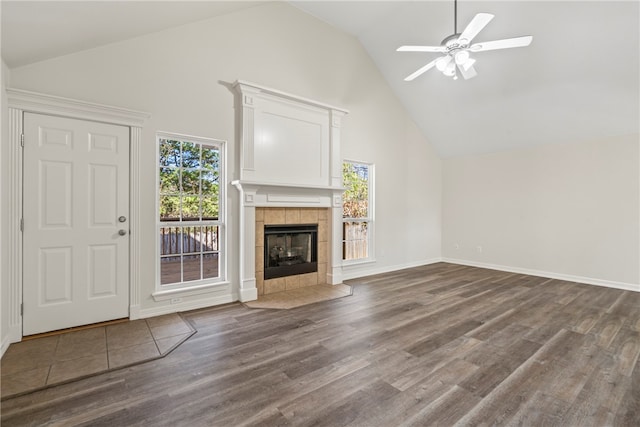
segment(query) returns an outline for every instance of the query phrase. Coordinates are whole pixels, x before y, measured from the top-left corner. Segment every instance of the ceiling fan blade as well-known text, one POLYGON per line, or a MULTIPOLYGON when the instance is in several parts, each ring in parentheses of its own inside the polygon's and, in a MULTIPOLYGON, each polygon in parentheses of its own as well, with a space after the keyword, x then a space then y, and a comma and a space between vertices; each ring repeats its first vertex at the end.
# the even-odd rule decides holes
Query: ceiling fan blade
POLYGON ((430 62, 410 75, 403 80, 407 81, 411 81, 422 74, 435 66, 435 64, 436 60, 430 62))
POLYGON ((474 52, 494 50, 500 49, 520 47, 528 46, 531 42, 533 37, 531 36, 522 36, 520 37, 500 40, 478 43, 473 45, 468 49, 474 52))
POLYGON ((397 51, 402 52, 438 52, 438 53, 447 51, 446 50, 446 48, 442 46, 412 46, 407 45, 403 46, 400 46, 397 50, 397 51))
POLYGON ((472 64, 471 66, 468 67, 458 66, 458 69, 465 80, 475 77, 478 74, 472 64))
POLYGON ((469 44, 474 37, 494 18, 494 14, 484 13, 478 13, 472 20, 457 39, 460 44, 469 44))

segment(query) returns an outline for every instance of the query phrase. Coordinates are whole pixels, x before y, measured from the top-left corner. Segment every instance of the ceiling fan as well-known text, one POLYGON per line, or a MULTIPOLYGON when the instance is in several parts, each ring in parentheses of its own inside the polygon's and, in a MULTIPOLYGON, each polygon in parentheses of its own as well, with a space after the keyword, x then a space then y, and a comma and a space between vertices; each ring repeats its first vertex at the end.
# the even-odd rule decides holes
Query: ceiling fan
POLYGON ((440 71, 446 76, 458 79, 458 70, 464 79, 469 79, 477 75, 474 65, 476 61, 470 54, 483 51, 529 46, 532 40, 533 36, 525 36, 479 43, 470 44, 474 37, 494 18, 493 14, 478 12, 462 33, 457 33, 457 0, 454 0, 454 33, 443 40, 440 46, 400 46, 396 51, 405 52, 426 52, 443 53, 444 55, 432 61, 408 76, 403 80, 411 81, 435 66, 440 71))

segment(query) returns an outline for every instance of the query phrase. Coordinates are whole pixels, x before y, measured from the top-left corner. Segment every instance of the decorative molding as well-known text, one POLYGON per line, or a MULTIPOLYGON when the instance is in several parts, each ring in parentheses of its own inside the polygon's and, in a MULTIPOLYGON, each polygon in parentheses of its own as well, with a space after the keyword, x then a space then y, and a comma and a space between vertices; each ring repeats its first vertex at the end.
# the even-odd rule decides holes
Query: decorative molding
POLYGON ((559 273, 550 272, 530 269, 500 265, 464 260, 443 257, 441 261, 453 264, 469 266, 501 271, 553 279, 573 282, 581 284, 601 286, 616 289, 640 292, 640 284, 636 284, 598 279, 559 273))
POLYGON ((22 316, 20 308, 22 300, 22 272, 23 268, 22 257, 22 233, 19 228, 22 216, 22 159, 23 151, 21 145, 21 137, 23 129, 23 111, 10 106, 8 110, 9 116, 8 122, 9 128, 9 161, 6 175, 9 179, 9 200, 10 206, 8 218, 9 227, 7 231, 8 245, 9 249, 6 254, 8 270, 8 311, 7 316, 10 342, 19 342, 22 337, 22 316))
POLYGON ((143 112, 84 101, 61 97, 52 95, 42 94, 14 88, 8 88, 6 89, 9 106, 24 111, 55 115, 61 115, 81 119, 99 121, 121 125, 142 127, 145 121, 151 117, 150 113, 143 112))
POLYGON ((325 190, 334 191, 342 193, 345 189, 341 186, 324 186, 310 185, 292 184, 270 183, 265 183, 253 181, 241 180, 236 180, 232 181, 233 186, 242 185, 245 189, 252 188, 256 189, 263 188, 288 189, 287 188, 293 189, 314 190, 325 190))
POLYGON ((130 320, 135 320, 140 318, 140 312, 141 308, 140 305, 130 305, 129 308, 129 316, 130 320))
POLYGON ((332 110, 346 114, 350 112, 347 110, 314 100, 289 93, 264 86, 254 83, 242 80, 237 80, 233 83, 232 87, 238 91, 243 93, 248 92, 266 94, 296 102, 305 104, 323 109, 332 110))
POLYGON ((332 110, 331 114, 330 143, 331 150, 330 151, 329 161, 331 185, 339 186, 343 186, 342 167, 342 155, 340 150, 341 144, 341 135, 340 130, 342 118, 344 117, 345 113, 340 111, 332 110))
POLYGON ((295 183, 309 187, 321 185, 340 186, 342 182, 340 158, 340 129, 341 119, 348 111, 324 103, 244 81, 237 81, 232 85, 238 95, 236 108, 238 124, 240 161, 239 178, 243 181, 258 181, 262 183, 295 183), (293 163, 284 160, 292 153, 296 153, 297 162, 293 163))
POLYGON ((142 141, 142 128, 138 127, 130 127, 130 175, 129 173, 130 184, 129 188, 130 194, 130 205, 129 209, 130 225, 129 284, 130 288, 129 305, 129 314, 131 319, 135 319, 139 318, 140 297, 140 273, 139 260, 141 257, 142 244, 140 232, 140 204, 141 186, 140 182, 141 168, 141 162, 140 149, 142 141))
POLYGON ((256 285, 256 281, 254 277, 254 279, 250 279, 246 280, 239 292, 239 301, 244 302, 257 300, 258 296, 256 285))
POLYGON ((249 181, 234 180, 230 183, 235 186, 241 193, 242 206, 248 207, 331 207, 336 196, 339 201, 338 203, 341 207, 341 195, 344 190, 342 187, 320 186, 310 186, 266 183, 260 183, 249 181))
POLYGON ((0 349, 0 357, 2 357, 12 342, 9 335, 3 337, 1 342, 0 349))
POLYGON ((283 203, 302 204, 306 204, 310 203, 315 204, 319 204, 323 201, 319 197, 307 196, 282 195, 274 194, 267 194, 266 197, 268 203, 283 203))

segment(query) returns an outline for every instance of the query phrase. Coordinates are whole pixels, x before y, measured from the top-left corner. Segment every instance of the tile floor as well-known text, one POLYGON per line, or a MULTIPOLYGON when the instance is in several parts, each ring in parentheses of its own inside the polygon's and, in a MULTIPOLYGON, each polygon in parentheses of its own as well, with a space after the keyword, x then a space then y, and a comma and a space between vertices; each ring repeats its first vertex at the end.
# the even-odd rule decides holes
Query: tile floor
POLYGON ((352 294, 352 286, 343 284, 337 285, 328 285, 317 285, 299 288, 291 290, 278 292, 259 296, 257 300, 244 303, 247 307, 252 308, 289 309, 298 307, 309 304, 348 296, 352 294))
POLYGON ((24 341, 10 345, 1 360, 1 399, 106 371, 123 367, 164 356, 195 333, 195 329, 177 314, 168 315, 76 331, 24 341))

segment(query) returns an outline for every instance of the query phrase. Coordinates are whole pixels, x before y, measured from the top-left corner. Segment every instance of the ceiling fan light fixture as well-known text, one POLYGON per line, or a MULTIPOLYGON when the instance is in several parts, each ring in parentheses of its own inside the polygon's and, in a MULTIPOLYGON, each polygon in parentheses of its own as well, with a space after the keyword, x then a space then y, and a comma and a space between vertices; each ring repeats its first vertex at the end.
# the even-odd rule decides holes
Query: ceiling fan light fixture
POLYGON ((446 68, 451 61, 451 57, 449 55, 438 58, 435 63, 436 67, 439 71, 444 72, 446 68))
POLYGON ((443 73, 445 76, 452 77, 455 75, 456 67, 455 63, 450 61, 444 70, 443 73))
POLYGON ((467 61, 466 60, 463 64, 459 65, 466 71, 473 66, 476 61, 476 60, 472 58, 468 58, 467 61))
POLYGON ((459 50, 459 51, 455 53, 455 61, 457 65, 461 65, 465 63, 469 60, 470 55, 468 51, 466 50, 459 50))

